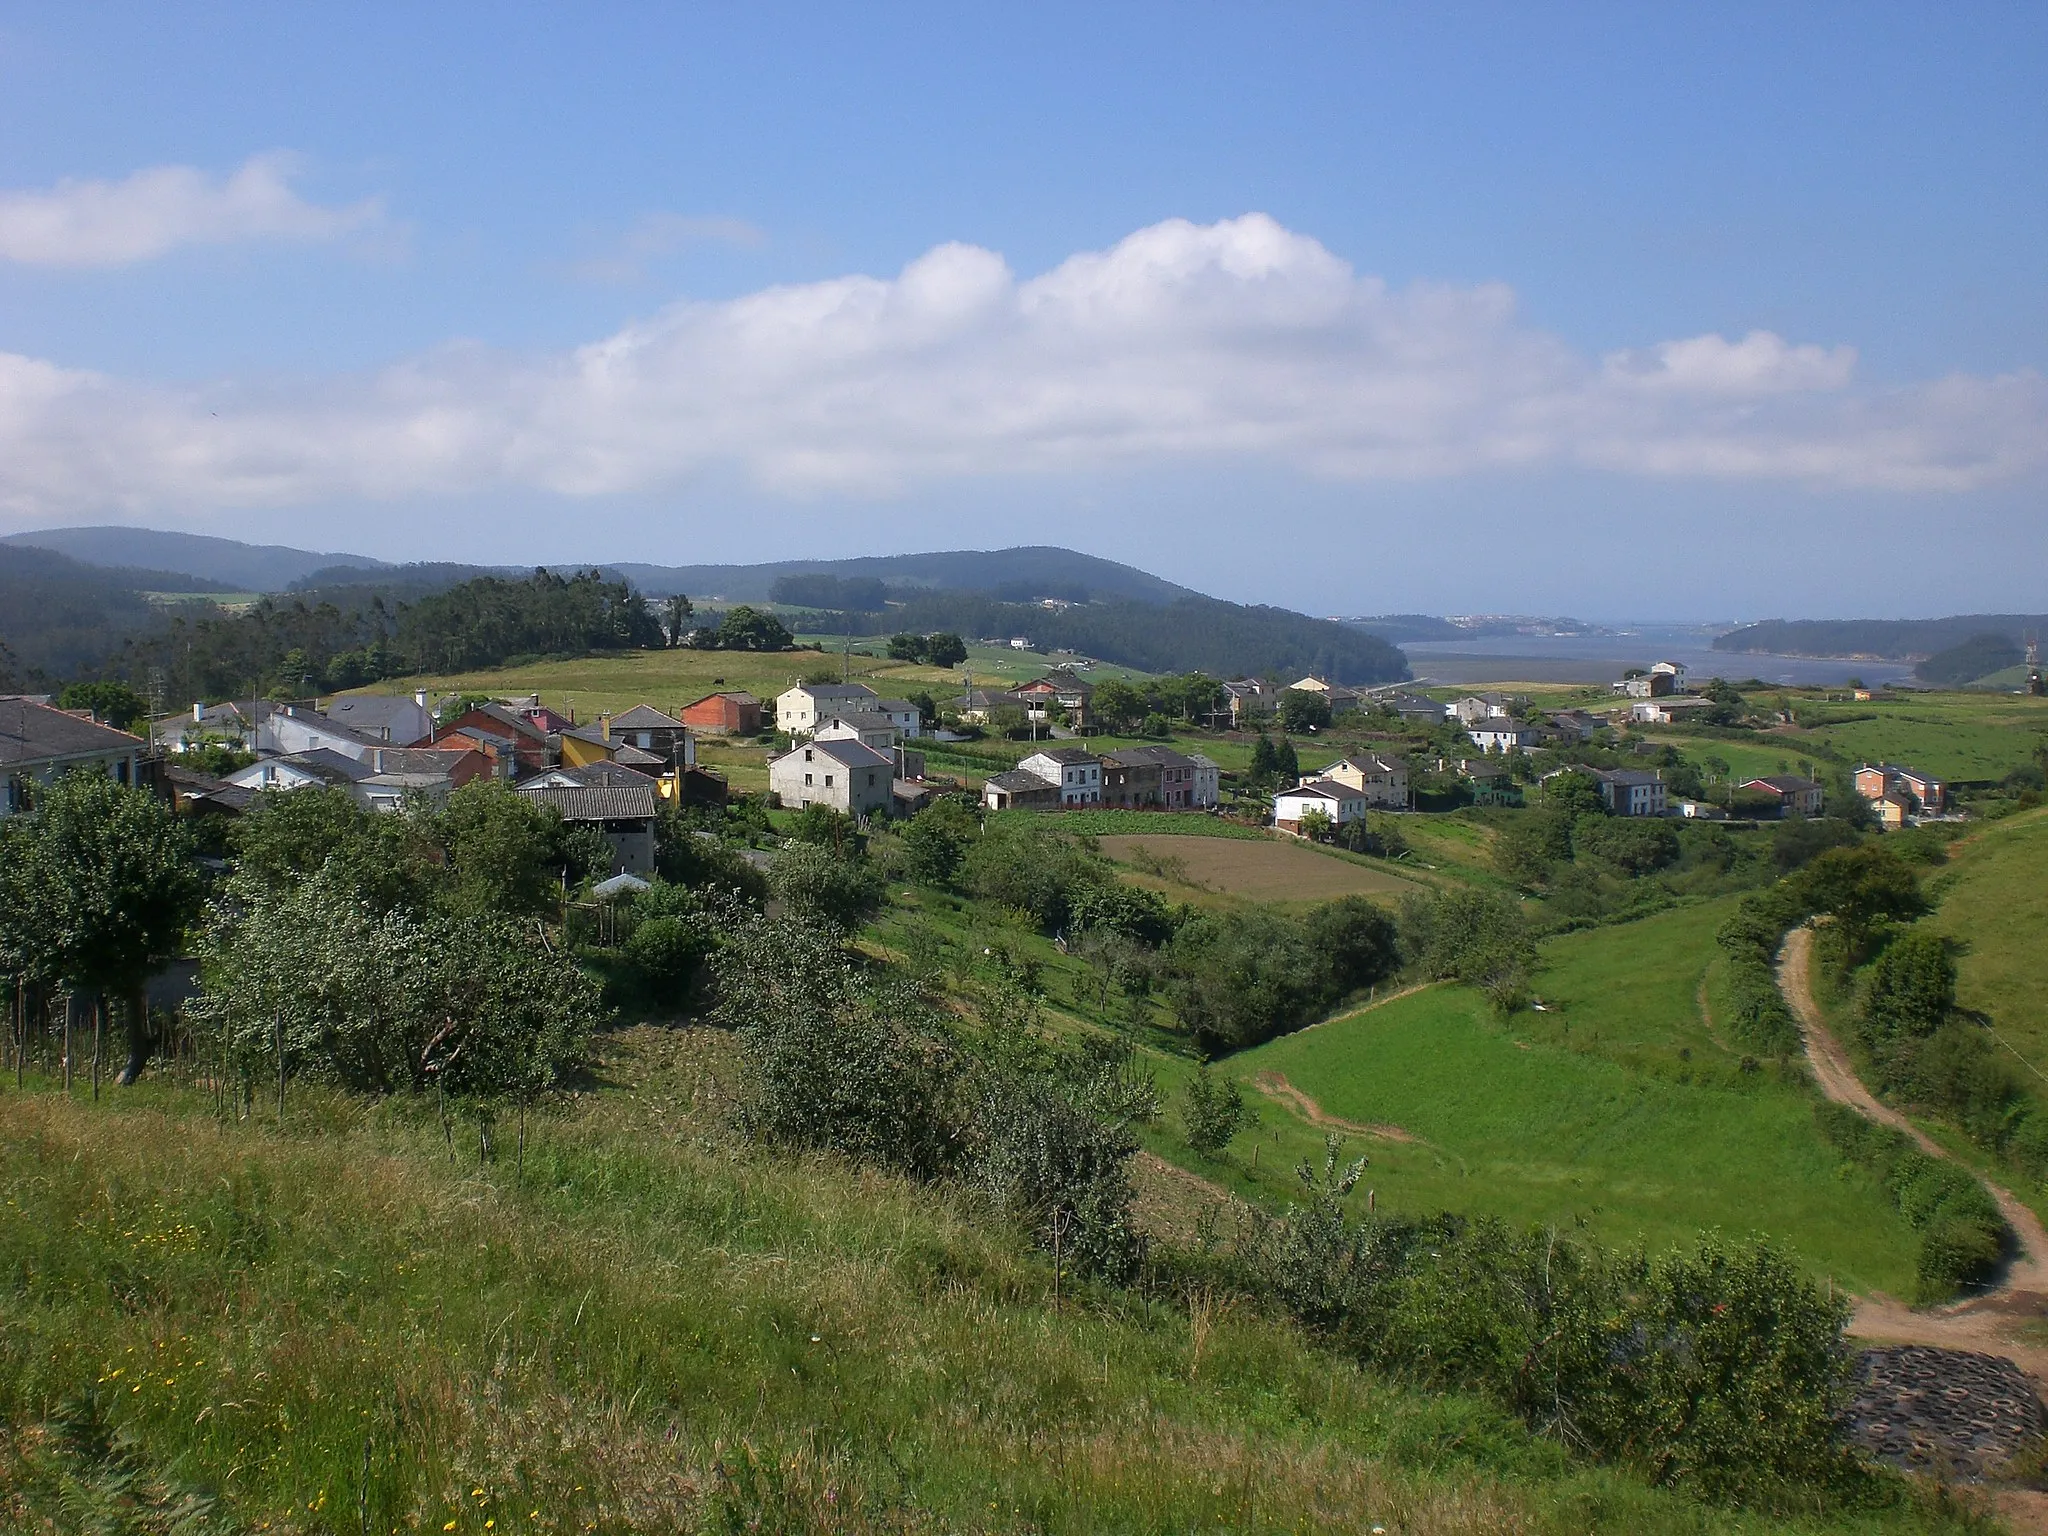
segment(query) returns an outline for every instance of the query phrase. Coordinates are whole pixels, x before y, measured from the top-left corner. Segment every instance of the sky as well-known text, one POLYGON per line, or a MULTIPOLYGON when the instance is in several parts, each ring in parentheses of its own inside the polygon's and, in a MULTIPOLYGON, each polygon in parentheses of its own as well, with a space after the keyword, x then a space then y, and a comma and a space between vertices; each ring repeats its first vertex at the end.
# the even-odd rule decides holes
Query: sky
POLYGON ((2048 8, 2030 4, 1384 5, 464 6, 0 5, 0 531, 121 522, 405 559, 706 563, 1056 543, 1123 560, 1218 595, 1324 613, 1509 612, 1684 620, 2048 609, 2048 8))

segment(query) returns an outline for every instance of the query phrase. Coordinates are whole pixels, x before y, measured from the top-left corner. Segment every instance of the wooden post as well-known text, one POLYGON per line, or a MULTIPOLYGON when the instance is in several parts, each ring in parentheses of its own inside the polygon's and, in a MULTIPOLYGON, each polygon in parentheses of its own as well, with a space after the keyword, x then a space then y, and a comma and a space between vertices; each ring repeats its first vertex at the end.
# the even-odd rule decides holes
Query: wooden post
POLYGON ((68 1094, 72 1087, 73 1070, 72 1055, 72 1010, 70 998, 67 994, 65 1006, 62 1047, 63 1051, 62 1068, 62 1083, 64 1091, 68 1094))
POLYGON ((277 1056, 277 1099, 278 1121, 281 1130, 284 1124, 286 1101, 286 1070, 284 1037, 281 1013, 274 1013, 274 1039, 277 1056))
POLYGON ((104 994, 98 994, 93 1005, 93 1044, 91 1070, 92 1098, 96 1103, 100 1096, 100 1087, 103 1027, 107 1004, 104 994))

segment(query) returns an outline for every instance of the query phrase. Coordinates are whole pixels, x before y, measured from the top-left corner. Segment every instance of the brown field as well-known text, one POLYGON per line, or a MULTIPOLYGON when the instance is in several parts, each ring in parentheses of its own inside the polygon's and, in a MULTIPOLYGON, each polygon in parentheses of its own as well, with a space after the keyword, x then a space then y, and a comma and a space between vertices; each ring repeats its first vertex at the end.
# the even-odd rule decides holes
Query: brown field
POLYGON ((1295 842, 1144 834, 1105 836, 1097 840, 1102 852, 1112 859, 1140 870, 1136 881, 1182 896, 1189 891, 1263 901, 1322 901, 1350 895, 1398 897, 1419 889, 1416 882, 1324 853, 1295 842))

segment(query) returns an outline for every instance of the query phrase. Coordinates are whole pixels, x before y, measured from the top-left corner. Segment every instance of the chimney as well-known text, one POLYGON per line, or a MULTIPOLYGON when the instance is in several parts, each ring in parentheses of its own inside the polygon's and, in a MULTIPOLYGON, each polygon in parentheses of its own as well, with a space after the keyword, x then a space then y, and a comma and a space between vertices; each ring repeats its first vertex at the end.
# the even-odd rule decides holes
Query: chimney
POLYGON ((414 700, 417 706, 424 711, 428 706, 428 695, 426 689, 418 689, 414 695, 414 700))
POLYGON ((195 701, 192 707, 192 717, 195 724, 203 723, 204 708, 203 701, 195 701))
POLYGON ((600 725, 603 739, 606 743, 610 743, 612 739, 612 719, 608 713, 600 716, 600 725))

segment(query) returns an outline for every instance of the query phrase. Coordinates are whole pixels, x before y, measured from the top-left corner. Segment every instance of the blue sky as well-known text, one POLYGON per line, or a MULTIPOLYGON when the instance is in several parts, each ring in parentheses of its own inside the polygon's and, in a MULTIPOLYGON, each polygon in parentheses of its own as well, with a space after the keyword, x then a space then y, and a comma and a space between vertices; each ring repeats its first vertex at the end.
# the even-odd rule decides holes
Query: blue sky
POLYGON ((1053 541, 1128 560, 1220 594, 1329 612, 1500 610, 1709 617, 2048 608, 2048 160, 2048 12, 2036 6, 1574 6, 517 7, 0 7, 0 529, 124 520, 406 558, 740 560, 1053 541))

